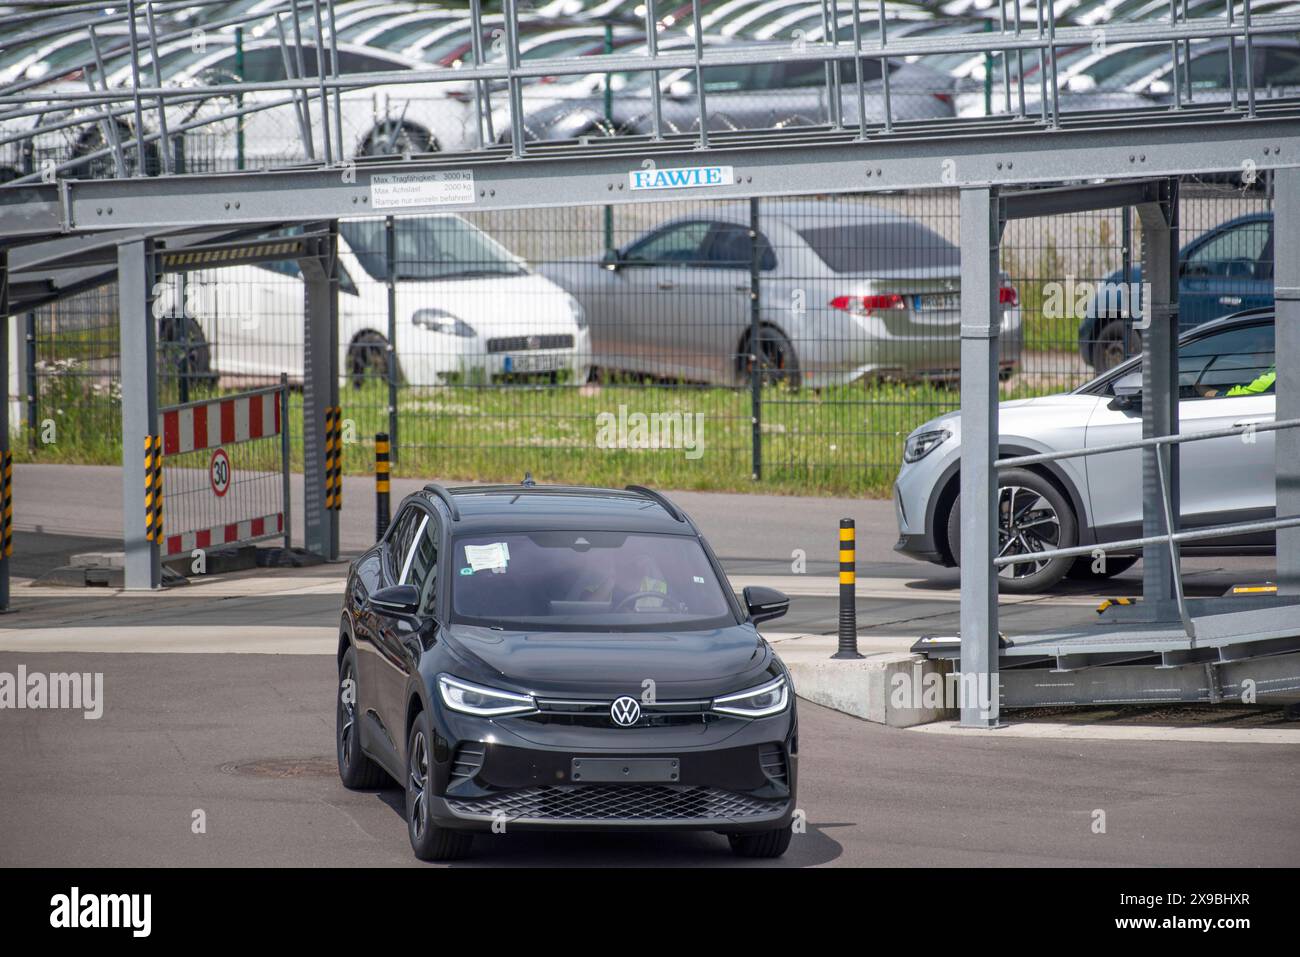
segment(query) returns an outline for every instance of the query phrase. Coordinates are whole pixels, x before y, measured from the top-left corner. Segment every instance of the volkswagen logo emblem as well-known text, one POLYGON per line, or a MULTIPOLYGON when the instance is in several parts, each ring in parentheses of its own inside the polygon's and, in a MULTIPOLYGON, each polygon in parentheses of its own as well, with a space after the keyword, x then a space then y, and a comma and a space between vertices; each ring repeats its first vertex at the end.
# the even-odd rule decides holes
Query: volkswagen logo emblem
POLYGON ((615 724, 622 727, 632 727, 639 721, 641 714, 639 703, 632 696, 622 696, 615 700, 611 706, 610 713, 615 724))

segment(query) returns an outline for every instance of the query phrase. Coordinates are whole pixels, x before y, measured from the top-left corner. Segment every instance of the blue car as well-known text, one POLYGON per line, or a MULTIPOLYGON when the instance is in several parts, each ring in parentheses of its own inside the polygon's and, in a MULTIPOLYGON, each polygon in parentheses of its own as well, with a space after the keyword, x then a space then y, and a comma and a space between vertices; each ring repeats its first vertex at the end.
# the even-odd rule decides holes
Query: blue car
MULTIPOLYGON (((1179 332, 1226 315, 1259 307, 1272 308, 1274 300, 1273 214, 1264 212, 1234 218, 1201 235, 1180 250, 1179 313, 1179 332)), ((1131 265, 1128 284, 1123 283, 1123 270, 1114 271, 1105 281, 1106 287, 1093 296, 1079 330, 1079 349, 1084 360, 1100 372, 1110 369, 1141 349, 1138 334, 1127 324, 1128 289, 1140 289, 1142 274, 1140 265, 1131 265)))

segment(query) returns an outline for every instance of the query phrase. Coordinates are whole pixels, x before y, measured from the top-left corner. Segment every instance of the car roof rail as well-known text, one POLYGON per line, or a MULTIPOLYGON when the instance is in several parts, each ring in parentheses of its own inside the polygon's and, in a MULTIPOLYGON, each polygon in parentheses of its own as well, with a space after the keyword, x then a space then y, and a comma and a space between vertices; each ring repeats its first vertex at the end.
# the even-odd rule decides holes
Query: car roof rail
POLYGON ((667 511, 672 518, 679 522, 685 523, 686 519, 670 500, 660 493, 647 487, 638 485, 627 485, 624 490, 633 492, 653 500, 667 511))
POLYGON ((458 508, 448 490, 436 483, 429 483, 424 486, 424 491, 432 494, 440 499, 447 507, 450 513, 450 516, 453 521, 460 521, 460 514, 458 508))

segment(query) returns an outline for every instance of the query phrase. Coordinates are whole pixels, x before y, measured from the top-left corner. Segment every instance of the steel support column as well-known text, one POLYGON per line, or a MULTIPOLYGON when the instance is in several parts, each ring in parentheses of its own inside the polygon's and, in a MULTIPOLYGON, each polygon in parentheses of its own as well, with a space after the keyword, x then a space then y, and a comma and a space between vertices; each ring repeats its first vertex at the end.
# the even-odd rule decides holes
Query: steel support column
MULTIPOLYGON (((0 421, 0 493, 12 482, 12 475, 3 474, 5 470, 11 469, 10 456, 10 423, 13 409, 10 400, 10 363, 15 357, 10 350, 10 324, 8 256, 6 250, 0 250, 0 322, 4 323, 0 331, 0 367, 5 385, 4 421, 0 421)), ((8 555, 7 540, 12 531, 11 501, 9 496, 0 494, 0 611, 7 611, 10 601, 10 559, 8 555)))
MULTIPOLYGON (((1144 439, 1175 434, 1179 431, 1177 370, 1179 249, 1178 180, 1168 179, 1158 202, 1139 204, 1137 208, 1142 228, 1143 313, 1136 320, 1142 331, 1143 382, 1142 409, 1144 439)), ((1152 620, 1176 617, 1173 560, 1168 543, 1145 546, 1143 553, 1143 599, 1152 620)), ((1143 451, 1143 537, 1166 534, 1158 450, 1150 449, 1143 451)), ((1170 505, 1176 527, 1180 514, 1179 452, 1176 444, 1166 451, 1170 505)))
POLYGON ((961 422, 960 505, 962 534, 960 542, 961 594, 960 618, 962 693, 959 718, 964 727, 981 728, 997 727, 999 720, 998 679, 998 620, 997 575, 992 563, 997 541, 997 481, 994 463, 998 440, 998 258, 1002 224, 997 193, 990 187, 962 188, 960 195, 961 314, 960 394, 961 422))
POLYGON ((298 261, 304 277, 305 299, 304 305, 303 442, 304 479, 304 546, 307 551, 329 560, 337 559, 339 547, 338 512, 327 507, 326 496, 327 457, 326 452, 326 412, 339 403, 337 296, 337 222, 328 223, 329 237, 318 254, 298 261))
POLYGON ((137 237, 117 245, 121 381, 128 385, 122 390, 123 536, 125 559, 125 587, 129 590, 158 588, 161 583, 161 565, 158 546, 146 537, 146 490, 145 439, 156 432, 158 418, 156 364, 156 332, 150 306, 153 286, 152 242, 137 237))
MULTIPOLYGON (((1276 171, 1274 208, 1275 360, 1278 377, 1276 383, 1276 415, 1279 420, 1300 417, 1300 169, 1290 168, 1276 171)), ((1275 471, 1277 516, 1300 515, 1300 430, 1283 430, 1275 433, 1275 471)), ((1300 595, 1300 528, 1277 530, 1276 577, 1279 594, 1300 595)))

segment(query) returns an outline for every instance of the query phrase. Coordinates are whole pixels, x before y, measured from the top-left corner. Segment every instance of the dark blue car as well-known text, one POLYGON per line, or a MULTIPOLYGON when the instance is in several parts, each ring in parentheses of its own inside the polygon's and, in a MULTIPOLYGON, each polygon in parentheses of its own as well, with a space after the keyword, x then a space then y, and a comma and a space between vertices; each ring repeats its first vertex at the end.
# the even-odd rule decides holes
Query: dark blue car
MULTIPOLYGON (((1273 307, 1274 294, 1273 214, 1264 211, 1232 219, 1199 236, 1180 250, 1179 315, 1180 332, 1222 316, 1257 307, 1273 307)), ((1126 322, 1128 289, 1137 287, 1123 284, 1123 270, 1117 270, 1104 281, 1111 291, 1096 293, 1079 328, 1079 349, 1085 361, 1099 371, 1105 371, 1141 349, 1137 334, 1126 322)), ((1142 282, 1141 266, 1135 263, 1130 267, 1129 284, 1142 282)))

